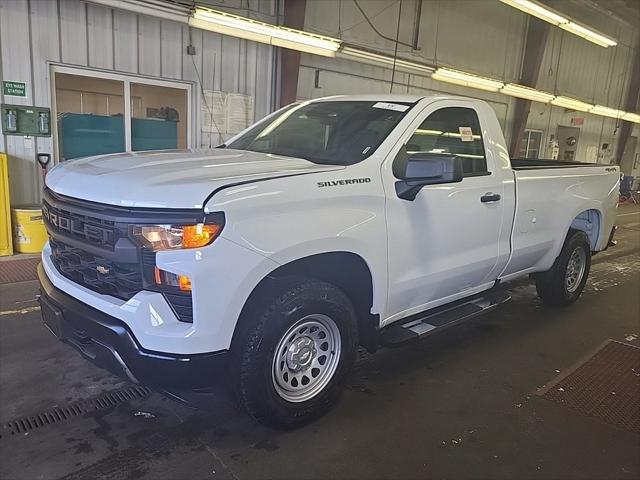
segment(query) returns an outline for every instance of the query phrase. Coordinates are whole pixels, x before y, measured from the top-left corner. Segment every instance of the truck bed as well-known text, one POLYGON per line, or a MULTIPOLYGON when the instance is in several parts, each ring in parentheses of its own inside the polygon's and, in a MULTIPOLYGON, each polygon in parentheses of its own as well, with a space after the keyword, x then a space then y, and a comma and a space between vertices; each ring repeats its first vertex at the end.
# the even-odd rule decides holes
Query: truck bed
POLYGON ((609 166, 609 164, 597 163, 591 163, 572 161, 565 161, 549 159, 539 159, 517 158, 511 158, 511 165, 514 170, 526 170, 548 168, 561 168, 594 167, 598 167, 609 166))
POLYGON ((507 277, 518 272, 544 271, 551 267, 562 246, 566 233, 574 222, 587 227, 581 228, 589 233, 593 251, 599 251, 606 247, 615 217, 615 211, 618 197, 619 169, 618 165, 589 164, 574 162, 558 162, 554 160, 517 160, 514 174, 517 199, 512 235, 512 257, 502 276, 507 277))

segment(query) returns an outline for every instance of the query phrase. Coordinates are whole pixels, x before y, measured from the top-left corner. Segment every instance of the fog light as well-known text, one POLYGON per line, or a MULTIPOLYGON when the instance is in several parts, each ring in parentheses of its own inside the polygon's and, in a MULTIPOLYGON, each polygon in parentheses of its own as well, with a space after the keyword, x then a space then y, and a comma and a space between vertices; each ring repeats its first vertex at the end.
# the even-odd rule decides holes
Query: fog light
POLYGON ((176 287, 183 291, 191 291, 192 287, 190 277, 173 273, 162 270, 157 267, 155 267, 154 275, 156 284, 161 285, 176 287))

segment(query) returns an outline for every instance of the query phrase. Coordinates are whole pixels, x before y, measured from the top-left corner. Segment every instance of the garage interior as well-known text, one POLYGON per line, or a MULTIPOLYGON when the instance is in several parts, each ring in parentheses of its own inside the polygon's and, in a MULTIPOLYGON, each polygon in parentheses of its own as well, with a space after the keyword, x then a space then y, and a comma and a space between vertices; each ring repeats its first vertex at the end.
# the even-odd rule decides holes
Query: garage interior
POLYGON ((0 0, 0 63, 2 118, 0 145, 0 479, 249 478, 451 478, 630 479, 640 477, 640 33, 640 2, 631 0, 110 0, 0 0), (339 404, 326 415, 303 427, 285 432, 259 424, 244 415, 222 389, 183 391, 151 388, 125 380, 91 364, 56 339, 43 325, 36 270, 46 237, 40 214, 45 175, 53 166, 82 157, 107 154, 136 154, 150 150, 214 149, 281 107, 323 97, 360 94, 452 95, 483 100, 496 112, 511 158, 602 164, 620 168, 615 246, 594 256, 584 294, 571 308, 553 309, 543 304, 528 277, 505 284, 512 301, 497 310, 415 343, 370 353, 361 348, 339 404), (251 21, 254 29, 293 29, 314 40, 306 43, 212 22, 221 11, 239 25, 251 21), (19 212, 27 212, 34 232, 17 228, 19 212))

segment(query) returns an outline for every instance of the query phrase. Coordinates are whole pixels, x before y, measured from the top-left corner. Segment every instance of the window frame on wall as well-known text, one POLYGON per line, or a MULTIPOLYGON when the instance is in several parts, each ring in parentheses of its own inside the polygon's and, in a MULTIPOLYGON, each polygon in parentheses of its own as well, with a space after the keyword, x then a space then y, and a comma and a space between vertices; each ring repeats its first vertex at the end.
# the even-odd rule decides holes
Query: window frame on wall
POLYGON ((525 128, 523 132, 523 139, 526 134, 527 143, 523 154, 525 155, 520 158, 530 159, 528 155, 530 150, 531 141, 531 134, 533 133, 540 134, 540 140, 537 149, 531 149, 532 150, 537 150, 537 155, 534 159, 540 159, 542 155, 544 134, 544 130, 525 128))
POLYGON ((199 106, 192 103, 198 97, 192 93, 195 86, 194 82, 175 80, 167 80, 154 77, 143 76, 116 71, 108 71, 83 67, 79 67, 50 63, 49 67, 50 75, 51 103, 52 121, 53 155, 54 163, 59 163, 59 142, 57 101, 56 94, 56 74, 63 74, 119 81, 123 82, 124 110, 124 125, 125 147, 124 153, 143 152, 132 150, 132 136, 131 83, 157 86, 184 90, 187 96, 186 101, 187 112, 186 119, 186 149, 192 148, 197 140, 194 136, 195 131, 193 124, 198 121, 197 114, 199 106))

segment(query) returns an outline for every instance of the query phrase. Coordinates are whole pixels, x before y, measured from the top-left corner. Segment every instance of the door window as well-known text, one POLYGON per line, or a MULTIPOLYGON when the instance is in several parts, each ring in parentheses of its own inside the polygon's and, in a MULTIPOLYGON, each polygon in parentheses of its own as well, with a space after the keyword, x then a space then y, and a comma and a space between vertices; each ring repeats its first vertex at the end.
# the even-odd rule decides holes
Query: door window
POLYGON ((473 109, 458 107, 449 107, 435 111, 428 116, 407 142, 406 147, 408 155, 419 153, 447 153, 454 154, 462 158, 463 166, 463 172, 465 177, 489 174, 479 121, 476 113, 473 109))

